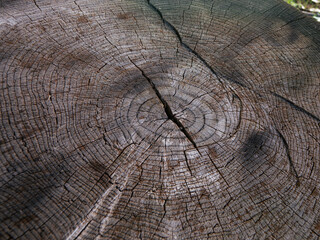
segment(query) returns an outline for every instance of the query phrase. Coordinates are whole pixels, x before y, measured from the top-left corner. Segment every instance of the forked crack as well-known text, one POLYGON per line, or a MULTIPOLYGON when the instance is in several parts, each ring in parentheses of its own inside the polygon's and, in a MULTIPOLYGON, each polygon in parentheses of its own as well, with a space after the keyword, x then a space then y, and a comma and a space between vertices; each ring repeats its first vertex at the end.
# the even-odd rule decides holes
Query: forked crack
MULTIPOLYGON (((156 12, 161 19, 164 25, 173 32, 176 36, 181 46, 193 54, 210 70, 212 74, 216 76, 219 81, 221 82, 221 80, 220 76, 202 56, 196 51, 183 41, 181 36, 177 29, 169 22, 164 18, 160 10, 148 0, 147 1, 147 3, 152 10, 156 12)), ((320 118, 309 112, 303 108, 297 105, 291 101, 274 92, 270 92, 272 95, 280 99, 288 104, 294 109, 303 113, 316 120, 320 123, 320 118)), ((223 76, 224 79, 228 81, 250 90, 254 92, 254 93, 258 93, 253 89, 249 87, 243 83, 225 76, 223 76)), ((302 17, 294 20, 290 21, 283 26, 293 23, 292 22, 298 21, 305 18, 305 16, 302 17)))
POLYGON ((144 78, 148 81, 152 88, 155 93, 162 104, 164 108, 166 114, 169 120, 176 124, 176 125, 179 129, 192 144, 194 147, 199 153, 201 155, 196 144, 191 135, 184 126, 181 122, 173 113, 171 108, 167 102, 162 96, 159 91, 156 87, 152 80, 145 74, 143 70, 139 67, 129 58, 129 59, 134 66, 139 70, 144 78))

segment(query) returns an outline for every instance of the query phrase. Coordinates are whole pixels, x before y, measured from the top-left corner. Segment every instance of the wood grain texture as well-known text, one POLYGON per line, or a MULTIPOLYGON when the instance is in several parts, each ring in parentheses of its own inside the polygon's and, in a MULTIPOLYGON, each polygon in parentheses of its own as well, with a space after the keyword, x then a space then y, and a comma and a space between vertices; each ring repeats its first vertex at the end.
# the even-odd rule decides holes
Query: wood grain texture
POLYGON ((0 1, 0 160, 0 239, 304 239, 319 239, 320 235, 320 94, 320 24, 279 0, 183 0, 75 0, 0 1))

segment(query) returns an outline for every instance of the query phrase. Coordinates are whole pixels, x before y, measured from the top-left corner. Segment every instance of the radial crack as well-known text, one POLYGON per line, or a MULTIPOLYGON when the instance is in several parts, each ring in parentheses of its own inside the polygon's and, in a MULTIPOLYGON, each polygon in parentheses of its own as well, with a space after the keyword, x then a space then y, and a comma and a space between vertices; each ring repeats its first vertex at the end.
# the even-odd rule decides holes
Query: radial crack
POLYGON ((38 4, 37 4, 36 0, 33 0, 34 3, 37 8, 41 11, 42 11, 38 4))
POLYGON ((191 135, 180 121, 173 113, 169 105, 165 99, 162 96, 159 91, 156 87, 152 80, 147 76, 141 68, 139 68, 129 57, 129 59, 141 73, 146 80, 148 81, 152 88, 155 93, 162 104, 164 108, 166 114, 169 120, 176 124, 179 129, 186 137, 192 144, 194 147, 199 153, 201 155, 196 144, 191 135))
POLYGON ((186 151, 184 151, 184 154, 187 167, 191 175, 192 177, 193 175, 191 169, 189 165, 188 160, 186 153, 186 151))
MULTIPOLYGON (((166 26, 175 34, 179 41, 181 46, 187 50, 187 51, 192 53, 194 55, 210 70, 212 74, 216 76, 219 81, 221 82, 220 78, 218 74, 208 63, 200 54, 193 49, 189 47, 189 45, 182 41, 182 40, 181 36, 176 28, 169 22, 164 18, 160 10, 157 8, 151 3, 150 4, 150 0, 147 0, 147 2, 151 9, 152 9, 158 14, 162 21, 165 26, 166 26)), ((238 81, 225 77, 223 77, 227 80, 238 85, 243 86, 241 87, 246 87, 244 84, 238 81)))
POLYGON ((272 95, 280 99, 288 104, 293 108, 296 110, 301 112, 318 121, 319 122, 320 122, 320 118, 319 118, 313 114, 309 112, 303 108, 297 105, 293 102, 286 98, 281 96, 282 95, 276 94, 278 93, 271 92, 272 95))
POLYGON ((290 167, 292 170, 297 180, 296 184, 298 187, 300 183, 299 181, 299 177, 297 172, 293 164, 292 159, 290 153, 288 144, 286 140, 282 134, 278 129, 274 129, 276 130, 284 145, 286 152, 287 156, 290 166, 290 167))
MULTIPOLYGON (((165 26, 166 26, 175 34, 179 41, 181 46, 196 56, 218 79, 221 82, 219 74, 215 71, 203 57, 197 52, 193 49, 190 48, 189 45, 184 42, 183 41, 181 36, 176 28, 169 22, 164 18, 160 10, 153 5, 150 1, 151 0, 147 0, 147 2, 151 9, 152 9, 158 14, 162 21, 165 26)), ((274 92, 271 92, 272 95, 284 101, 296 110, 297 110, 320 122, 320 118, 319 118, 313 114, 298 106, 291 101, 274 92)), ((242 87, 244 87, 251 90, 256 93, 256 91, 255 90, 236 80, 230 78, 226 76, 222 76, 228 81, 234 83, 242 87)), ((302 17, 288 22, 286 25, 291 23, 302 19, 306 17, 302 17)))

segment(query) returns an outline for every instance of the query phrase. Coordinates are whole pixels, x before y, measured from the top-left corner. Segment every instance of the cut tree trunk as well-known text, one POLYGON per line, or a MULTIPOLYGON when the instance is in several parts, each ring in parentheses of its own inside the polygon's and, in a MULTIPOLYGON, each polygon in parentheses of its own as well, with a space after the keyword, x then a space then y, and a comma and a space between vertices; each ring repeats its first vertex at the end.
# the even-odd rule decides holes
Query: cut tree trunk
POLYGON ((0 0, 0 102, 1 108, 0 131, 0 239, 320 239, 320 24, 279 0, 145 0, 78 0, 74 1, 56 0, 0 0))

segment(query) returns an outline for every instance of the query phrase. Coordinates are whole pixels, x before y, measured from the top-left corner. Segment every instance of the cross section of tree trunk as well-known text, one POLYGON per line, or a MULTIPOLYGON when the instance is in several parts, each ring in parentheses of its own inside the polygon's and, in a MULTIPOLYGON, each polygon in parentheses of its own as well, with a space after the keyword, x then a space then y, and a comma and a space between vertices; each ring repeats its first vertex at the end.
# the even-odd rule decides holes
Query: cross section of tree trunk
POLYGON ((304 239, 320 239, 320 24, 279 0, 74 0, 0 0, 0 239, 304 239))

